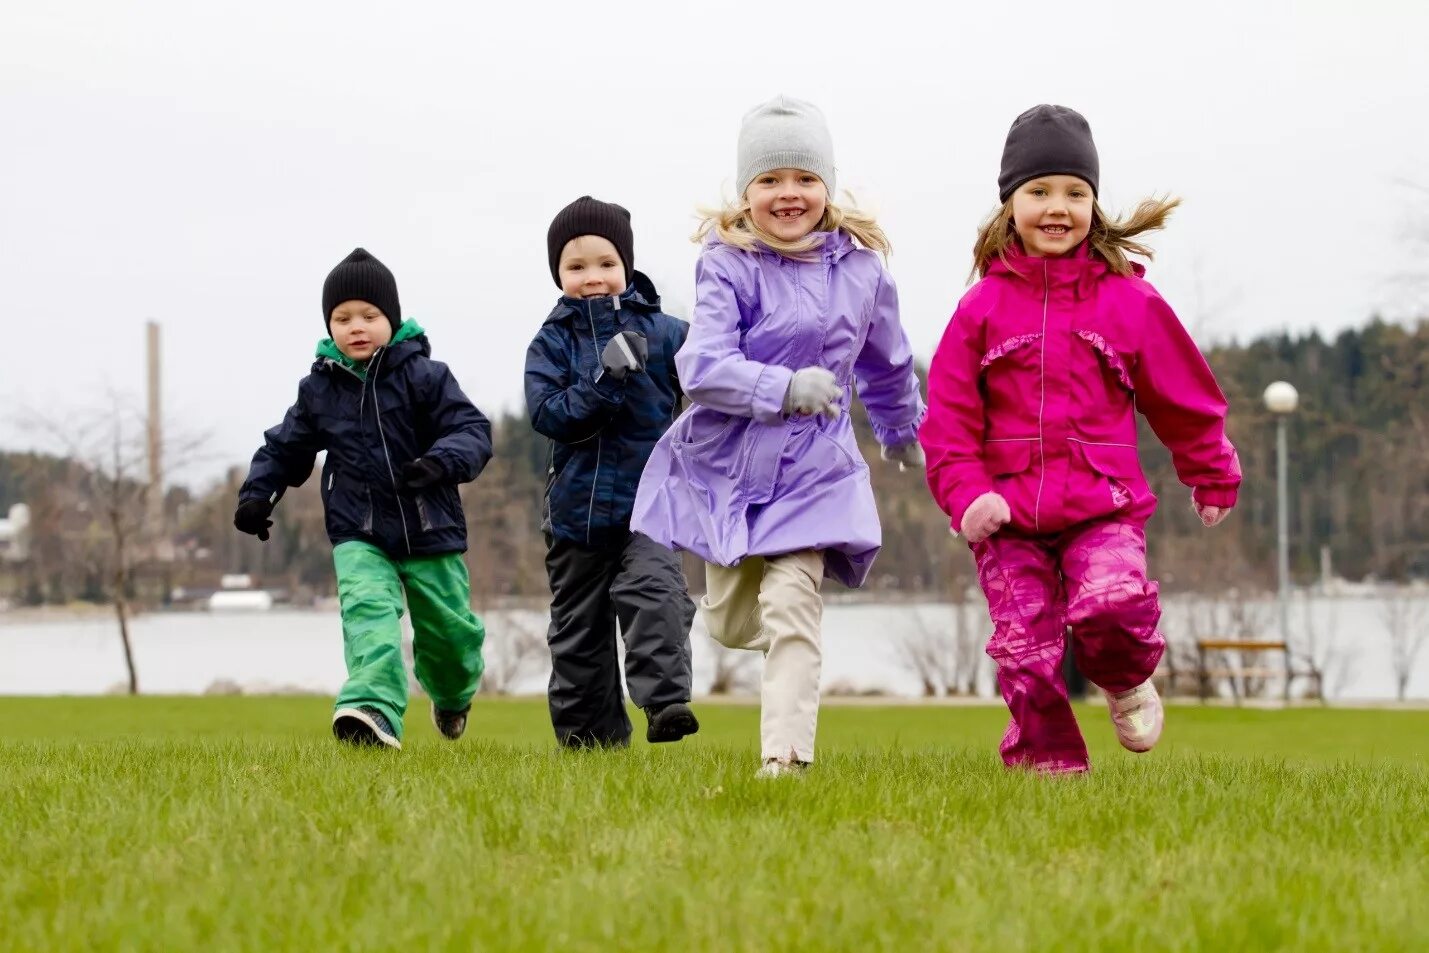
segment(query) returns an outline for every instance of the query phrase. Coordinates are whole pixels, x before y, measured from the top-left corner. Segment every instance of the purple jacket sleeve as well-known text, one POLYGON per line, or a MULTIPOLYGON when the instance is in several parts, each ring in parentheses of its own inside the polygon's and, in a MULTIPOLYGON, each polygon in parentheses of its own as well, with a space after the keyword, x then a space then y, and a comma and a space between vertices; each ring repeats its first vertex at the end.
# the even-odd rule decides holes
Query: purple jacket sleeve
POLYGON ((719 256, 706 253, 696 264, 696 297, 690 329, 685 343, 675 358, 684 393, 694 402, 727 414, 746 417, 770 424, 782 422, 783 403, 793 372, 781 366, 749 360, 742 351, 740 326, 741 308, 734 282, 719 256))
POLYGON ((857 391, 868 413, 875 436, 881 446, 890 447, 916 442, 926 408, 921 396, 910 343, 900 321, 897 291, 890 275, 882 268, 869 333, 853 367, 857 391))

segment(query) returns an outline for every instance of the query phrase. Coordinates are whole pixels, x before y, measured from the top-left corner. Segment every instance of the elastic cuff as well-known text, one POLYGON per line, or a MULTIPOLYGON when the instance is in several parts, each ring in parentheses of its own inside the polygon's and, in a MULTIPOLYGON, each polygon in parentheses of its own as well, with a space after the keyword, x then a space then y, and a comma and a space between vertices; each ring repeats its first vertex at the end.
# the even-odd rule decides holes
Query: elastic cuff
POLYGON ((1237 504, 1238 494, 1238 487, 1198 487, 1193 490, 1193 497, 1195 501, 1203 506, 1213 506, 1225 509, 1233 508, 1237 504))
POLYGON ((628 374, 625 379, 616 379, 613 375, 606 373, 603 367, 597 369, 592 376, 592 384, 598 396, 608 403, 617 404, 623 402, 628 374))
POLYGON ((774 424, 782 422, 784 418, 783 409, 785 399, 794 371, 779 365, 766 364, 760 374, 751 397, 751 417, 761 423, 774 424))
POLYGON ((917 442, 918 438, 918 432, 926 416, 926 407, 920 403, 917 414, 911 422, 901 426, 886 426, 870 419, 872 430, 877 441, 883 447, 892 447, 917 442))

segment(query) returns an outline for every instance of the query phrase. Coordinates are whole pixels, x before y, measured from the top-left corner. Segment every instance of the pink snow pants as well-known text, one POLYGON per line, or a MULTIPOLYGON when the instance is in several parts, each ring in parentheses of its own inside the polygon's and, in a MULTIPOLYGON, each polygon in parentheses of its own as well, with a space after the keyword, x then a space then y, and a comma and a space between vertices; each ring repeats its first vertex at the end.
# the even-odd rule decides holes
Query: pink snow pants
POLYGON ((1132 689, 1152 676, 1166 646, 1157 629, 1160 613, 1157 584, 1147 579, 1144 522, 1108 519, 1079 524, 1057 535, 1027 536, 1005 529, 972 547, 995 629, 986 651, 996 663, 999 684, 1012 719, 999 747, 1005 764, 1055 772, 1083 771, 1089 768, 1087 750, 1070 705, 1061 669, 1067 630, 1070 626, 1078 667, 1091 682, 1112 693, 1132 689))

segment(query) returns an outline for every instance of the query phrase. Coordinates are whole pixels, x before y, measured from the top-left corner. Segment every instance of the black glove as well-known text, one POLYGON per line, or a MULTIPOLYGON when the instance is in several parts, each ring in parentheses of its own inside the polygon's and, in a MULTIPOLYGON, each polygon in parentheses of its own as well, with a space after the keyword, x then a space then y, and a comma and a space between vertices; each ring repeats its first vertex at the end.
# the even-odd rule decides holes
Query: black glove
POLYGON ((445 478, 445 473, 441 465, 436 461, 428 457, 421 457, 402 466, 400 472, 403 489, 412 490, 419 490, 441 482, 445 478))
POLYGON ((240 503, 235 513, 234 524, 237 529, 244 533, 257 536, 260 541, 268 541, 269 537, 268 529, 273 525, 269 517, 273 509, 272 503, 263 499, 252 499, 240 503))
POLYGON ((632 331, 625 331, 614 336, 603 350, 601 357, 603 369, 617 380, 624 380, 628 372, 643 372, 648 355, 648 344, 643 334, 632 331))

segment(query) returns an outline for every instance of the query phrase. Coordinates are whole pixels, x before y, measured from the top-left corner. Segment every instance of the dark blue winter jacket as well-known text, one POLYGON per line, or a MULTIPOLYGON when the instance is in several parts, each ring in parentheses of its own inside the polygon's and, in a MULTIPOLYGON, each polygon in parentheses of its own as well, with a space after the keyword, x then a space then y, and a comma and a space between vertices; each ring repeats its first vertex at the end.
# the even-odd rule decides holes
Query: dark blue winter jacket
POLYGON ((623 538, 628 532, 635 494, 644 466, 655 444, 674 421, 682 396, 673 358, 687 337, 688 323, 659 311, 659 295, 647 277, 636 271, 633 282, 621 296, 586 299, 561 298, 528 349, 525 374, 526 402, 534 430, 552 439, 546 498, 545 529, 555 536, 596 548, 623 538), (644 372, 630 373, 622 382, 603 372, 600 355, 612 336, 622 331, 638 331, 647 338, 648 356, 644 372))
POLYGON ((395 559, 466 551, 466 522, 457 486, 475 479, 492 456, 490 422, 468 399, 445 364, 430 359, 430 343, 414 322, 407 320, 392 343, 378 350, 365 366, 352 367, 325 341, 310 374, 300 382, 297 399, 279 426, 267 431, 239 494, 240 502, 257 498, 278 501, 287 487, 301 486, 311 473, 317 452, 327 450, 321 486, 328 535, 333 544, 356 540, 374 543, 395 559), (438 462, 445 471, 445 481, 415 492, 400 488, 401 466, 423 455, 438 462))

